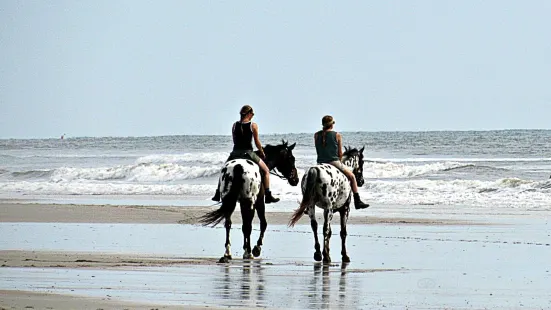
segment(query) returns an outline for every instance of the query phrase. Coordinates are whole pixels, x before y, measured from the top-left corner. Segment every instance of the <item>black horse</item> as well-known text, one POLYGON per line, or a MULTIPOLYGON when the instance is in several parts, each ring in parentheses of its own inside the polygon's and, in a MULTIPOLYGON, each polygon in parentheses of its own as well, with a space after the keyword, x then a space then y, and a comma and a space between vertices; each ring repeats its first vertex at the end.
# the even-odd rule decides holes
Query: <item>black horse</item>
MULTIPOLYGON (((221 207, 202 216, 199 220, 204 226, 216 225, 225 219, 226 237, 224 256, 220 259, 219 263, 227 263, 231 258, 230 241, 231 217, 238 201, 240 203, 242 220, 242 229, 244 237, 243 253, 243 259, 251 259, 260 255, 262 243, 267 224, 265 215, 264 188, 262 184, 262 178, 259 166, 249 159, 233 159, 224 164, 220 177, 220 189, 222 200, 221 207), (252 224, 256 209, 260 223, 260 235, 256 245, 252 251, 250 239, 252 230, 252 224)), ((290 145, 285 140, 282 144, 274 146, 266 145, 264 152, 266 157, 264 161, 270 170, 277 169, 292 187, 298 185, 299 180, 292 151, 297 143, 290 145)))

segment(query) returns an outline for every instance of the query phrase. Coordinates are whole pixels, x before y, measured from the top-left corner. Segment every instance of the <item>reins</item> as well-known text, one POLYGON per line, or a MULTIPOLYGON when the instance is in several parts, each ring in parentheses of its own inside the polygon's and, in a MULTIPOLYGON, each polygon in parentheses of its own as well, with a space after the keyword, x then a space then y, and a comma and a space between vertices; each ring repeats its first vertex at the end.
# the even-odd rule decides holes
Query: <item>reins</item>
POLYGON ((278 173, 271 170, 270 169, 270 174, 277 176, 282 179, 285 180, 287 180, 287 178, 280 174, 278 174, 278 173))

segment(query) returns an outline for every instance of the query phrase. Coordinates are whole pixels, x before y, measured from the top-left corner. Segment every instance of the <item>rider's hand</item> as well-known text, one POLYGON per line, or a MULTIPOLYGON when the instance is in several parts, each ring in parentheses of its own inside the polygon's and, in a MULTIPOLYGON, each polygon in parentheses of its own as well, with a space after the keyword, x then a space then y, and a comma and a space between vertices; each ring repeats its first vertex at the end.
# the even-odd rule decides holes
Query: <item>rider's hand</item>
POLYGON ((262 160, 263 158, 263 161, 266 157, 264 152, 260 152, 260 156, 262 160))

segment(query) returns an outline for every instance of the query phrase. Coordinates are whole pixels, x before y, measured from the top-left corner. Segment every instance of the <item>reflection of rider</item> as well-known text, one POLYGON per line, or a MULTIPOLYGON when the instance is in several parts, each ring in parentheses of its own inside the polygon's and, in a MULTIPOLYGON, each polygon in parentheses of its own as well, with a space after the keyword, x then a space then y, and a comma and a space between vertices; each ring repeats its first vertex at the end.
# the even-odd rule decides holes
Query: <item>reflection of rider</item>
POLYGON ((323 129, 315 133, 314 137, 317 155, 317 163, 319 164, 324 163, 333 165, 345 174, 349 180, 352 188, 354 199, 354 204, 356 209, 363 209, 369 207, 369 204, 362 202, 358 193, 358 189, 355 176, 341 161, 343 156, 342 149, 342 136, 337 132, 332 130, 335 122, 332 116, 327 115, 322 118, 323 129))
MULTIPOLYGON (((240 121, 233 123, 232 132, 234 146, 232 151, 226 162, 233 159, 244 158, 249 158, 253 161, 258 164, 261 169, 265 191, 265 203, 274 203, 279 201, 279 198, 273 197, 269 187, 269 169, 261 158, 254 153, 252 143, 253 137, 256 146, 259 151, 261 157, 266 158, 259 138, 258 125, 250 120, 254 117, 254 112, 251 106, 245 104, 240 111, 240 121)), ((215 195, 211 200, 220 201, 220 184, 218 184, 215 195)))

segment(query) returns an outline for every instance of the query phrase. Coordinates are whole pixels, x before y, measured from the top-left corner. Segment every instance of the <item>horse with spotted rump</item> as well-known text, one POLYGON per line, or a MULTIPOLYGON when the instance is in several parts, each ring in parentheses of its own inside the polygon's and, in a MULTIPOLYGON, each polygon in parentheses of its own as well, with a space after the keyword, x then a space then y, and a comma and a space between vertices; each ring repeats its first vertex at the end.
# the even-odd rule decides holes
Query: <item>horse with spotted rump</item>
MULTIPOLYGON (((219 263, 227 263, 232 258, 231 251, 230 232, 232 224, 231 218, 237 203, 239 201, 243 223, 242 228, 244 239, 243 249, 244 249, 243 259, 251 259, 260 255, 264 235, 267 225, 265 214, 264 187, 263 189, 261 172, 259 166, 249 159, 234 159, 227 162, 222 169, 219 183, 222 203, 219 209, 209 212, 198 220, 205 226, 215 226, 223 220, 225 220, 226 235, 225 252, 219 263), (252 222, 256 210, 260 223, 260 235, 256 245, 252 251, 250 239, 252 231, 252 222)), ((282 174, 281 178, 286 179, 291 186, 296 186, 300 183, 295 165, 295 160, 292 151, 297 143, 290 145, 284 140, 281 144, 275 146, 267 145, 263 148, 266 157, 264 161, 270 170, 276 169, 282 174)))
MULTIPOLYGON (((318 224, 315 215, 316 206, 324 210, 324 218, 323 233, 324 239, 323 258, 323 263, 331 263, 329 242, 332 234, 331 224, 334 212, 340 213, 341 239, 341 248, 342 262, 347 263, 350 259, 347 254, 346 245, 347 230, 346 226, 350 210, 350 205, 352 198, 352 190, 348 179, 344 173, 334 166, 329 164, 319 164, 308 169, 303 176, 301 183, 303 197, 299 208, 295 211, 290 220, 289 225, 291 227, 295 225, 306 212, 309 216, 315 242, 315 251, 314 258, 317 262, 322 260, 322 255, 317 233, 318 224)), ((363 174, 363 147, 359 151, 355 148, 346 148, 341 162, 352 171, 355 177, 358 187, 362 187, 364 183, 363 174)))

